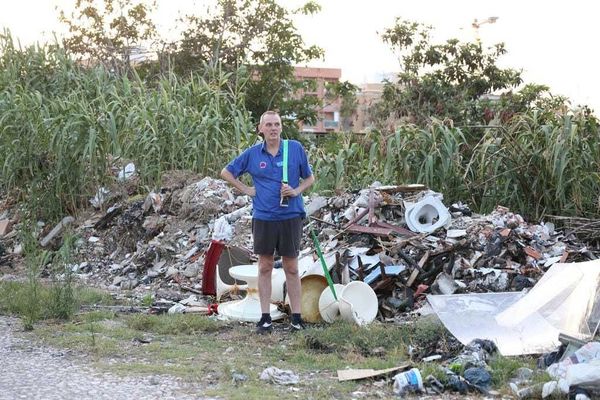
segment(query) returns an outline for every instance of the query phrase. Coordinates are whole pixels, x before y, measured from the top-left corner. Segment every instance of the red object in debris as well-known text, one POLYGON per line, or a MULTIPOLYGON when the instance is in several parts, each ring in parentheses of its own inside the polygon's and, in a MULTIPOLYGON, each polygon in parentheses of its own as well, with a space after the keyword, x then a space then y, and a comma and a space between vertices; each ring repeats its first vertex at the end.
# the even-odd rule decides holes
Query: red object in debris
POLYGON ((216 268, 225 244, 222 241, 212 240, 205 256, 204 266, 202 276, 202 293, 205 295, 216 295, 216 268))
POLYGON ((537 260, 540 260, 542 256, 542 254, 531 246, 528 246, 524 248, 525 253, 529 256, 537 260))
POLYGON ((511 231, 511 229, 507 228, 504 229, 500 231, 500 235, 503 237, 508 237, 510 235, 511 231))
POLYGON ((429 287, 430 286, 423 284, 419 284, 414 294, 414 298, 416 298, 426 291, 429 287))
POLYGON ((208 315, 218 314, 218 305, 217 303, 213 303, 208 305, 208 315))

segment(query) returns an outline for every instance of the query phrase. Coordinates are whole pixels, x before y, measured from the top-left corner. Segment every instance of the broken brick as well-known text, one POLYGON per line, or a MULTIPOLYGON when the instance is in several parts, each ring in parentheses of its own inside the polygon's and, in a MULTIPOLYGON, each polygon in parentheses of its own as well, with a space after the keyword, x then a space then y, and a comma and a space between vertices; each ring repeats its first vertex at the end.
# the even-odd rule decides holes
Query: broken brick
POLYGON ((527 255, 537 260, 541 259, 542 256, 541 253, 532 247, 531 246, 527 246, 524 250, 527 255))

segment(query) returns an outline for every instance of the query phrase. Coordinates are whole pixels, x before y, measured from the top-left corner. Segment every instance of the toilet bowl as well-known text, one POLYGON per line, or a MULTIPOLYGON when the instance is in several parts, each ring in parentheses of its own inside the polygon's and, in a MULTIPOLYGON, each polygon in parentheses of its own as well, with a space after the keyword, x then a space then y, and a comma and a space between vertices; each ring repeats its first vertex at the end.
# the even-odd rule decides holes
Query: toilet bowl
POLYGON ((408 226, 411 231, 422 233, 431 233, 442 227, 446 226, 451 220, 451 216, 447 209, 437 197, 429 196, 407 208, 405 212, 405 219, 408 226))
POLYGON ((234 290, 247 290, 247 286, 246 282, 235 279, 230 275, 229 270, 234 266, 250 264, 254 262, 249 251, 242 248, 233 246, 226 246, 222 251, 216 269, 216 294, 217 302, 225 294, 234 290))
POLYGON ((342 291, 339 300, 339 308, 341 317, 346 321, 353 322, 359 325, 366 325, 372 322, 377 315, 378 309, 378 300, 376 295, 372 288, 367 284, 361 281, 354 281, 347 284, 342 291))
POLYGON ((340 317, 339 304, 339 299, 343 290, 346 285, 338 284, 333 284, 336 295, 338 299, 334 297, 333 293, 329 287, 326 287, 322 292, 319 298, 318 306, 321 317, 325 322, 332 323, 340 317))
MULTIPOLYGON (((318 323, 323 321, 319 310, 319 299, 321 294, 328 285, 326 278, 322 275, 316 274, 312 274, 308 275, 301 276, 301 312, 303 320, 310 323, 318 323)), ((286 303, 289 304, 289 295, 286 295, 286 303)))

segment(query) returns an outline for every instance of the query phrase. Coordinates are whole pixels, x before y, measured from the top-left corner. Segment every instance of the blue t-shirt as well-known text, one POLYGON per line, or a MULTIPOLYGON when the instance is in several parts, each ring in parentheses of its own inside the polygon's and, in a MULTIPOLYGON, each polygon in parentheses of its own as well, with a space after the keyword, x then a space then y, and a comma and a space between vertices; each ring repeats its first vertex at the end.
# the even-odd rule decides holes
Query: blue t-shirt
MULTIPOLYGON (((246 173, 251 175, 256 191, 256 195, 253 199, 253 215, 255 219, 271 221, 284 220, 299 217, 305 217, 304 206, 301 195, 289 198, 289 207, 280 207, 280 193, 283 175, 283 138, 276 156, 272 156, 267 150, 265 141, 247 149, 239 156, 230 162, 226 168, 236 178, 246 173)), ((312 172, 304 149, 298 141, 288 140, 288 185, 295 189, 299 186, 301 178, 305 179, 311 176, 312 172)))

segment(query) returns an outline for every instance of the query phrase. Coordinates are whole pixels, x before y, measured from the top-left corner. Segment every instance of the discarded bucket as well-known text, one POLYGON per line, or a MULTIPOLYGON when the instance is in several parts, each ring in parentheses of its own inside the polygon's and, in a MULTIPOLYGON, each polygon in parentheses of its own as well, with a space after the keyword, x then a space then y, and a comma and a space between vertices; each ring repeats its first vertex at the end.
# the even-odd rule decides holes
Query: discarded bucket
MULTIPOLYGON (((340 315, 339 306, 339 300, 336 300, 332 292, 329 287, 324 289, 319 298, 319 303, 318 303, 320 315, 325 322, 331 323, 335 321, 340 315)), ((334 289, 338 298, 339 299, 343 290, 345 286, 341 284, 334 284, 334 289)))
POLYGON ((410 369, 410 370, 399 373, 394 376, 393 391, 395 394, 402 395, 406 393, 421 392, 424 388, 422 378, 419 369, 415 368, 410 369))
POLYGON ((372 288, 367 284, 361 281, 354 281, 347 284, 342 291, 339 297, 339 304, 340 314, 343 319, 361 325, 365 325, 371 323, 376 317, 378 310, 378 300, 376 295, 372 288))

